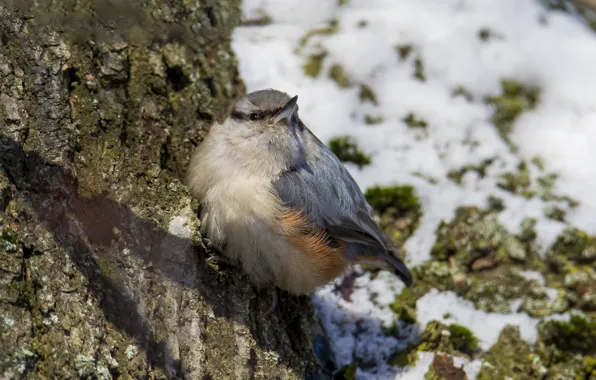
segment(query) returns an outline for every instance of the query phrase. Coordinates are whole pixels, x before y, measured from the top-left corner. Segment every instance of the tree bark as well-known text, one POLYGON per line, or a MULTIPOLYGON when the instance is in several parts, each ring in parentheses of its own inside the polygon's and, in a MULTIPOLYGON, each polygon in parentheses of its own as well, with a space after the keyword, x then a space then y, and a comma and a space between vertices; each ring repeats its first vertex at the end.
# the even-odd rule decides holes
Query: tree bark
POLYGON ((307 297, 293 297, 280 293, 279 305, 270 317, 262 317, 271 304, 271 292, 255 290, 237 268, 207 266, 205 254, 198 231, 197 206, 181 182, 191 153, 214 120, 221 120, 228 112, 230 104, 245 92, 230 45, 231 32, 240 20, 240 0, 201 1, 181 0, 150 0, 142 4, 124 0, 0 1, 0 378, 100 378, 285 379, 323 376, 319 363, 327 363, 320 329, 307 297), (313 352, 322 352, 318 362, 313 352))

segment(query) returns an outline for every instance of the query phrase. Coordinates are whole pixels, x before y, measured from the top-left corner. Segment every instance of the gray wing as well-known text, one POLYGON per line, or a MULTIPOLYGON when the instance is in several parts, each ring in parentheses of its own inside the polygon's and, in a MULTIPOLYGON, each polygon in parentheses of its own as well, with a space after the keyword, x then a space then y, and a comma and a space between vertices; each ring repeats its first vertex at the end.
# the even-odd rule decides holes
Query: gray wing
POLYGON ((371 210, 364 196, 355 181, 336 156, 319 140, 312 133, 311 136, 319 148, 309 157, 305 164, 283 174, 274 182, 274 186, 280 198, 288 207, 303 211, 316 228, 325 228, 330 236, 344 241, 373 247, 382 251, 388 251, 391 243, 386 235, 381 231, 371 215, 371 210))
POLYGON ((380 229, 371 216, 371 209, 357 184, 336 156, 319 140, 311 133, 311 137, 318 147, 308 158, 303 165, 281 175, 274 183, 274 187, 282 201, 290 208, 303 211, 315 229, 325 229, 330 236, 348 243, 346 253, 351 260, 367 263, 367 261, 378 264, 380 260, 389 265, 397 276, 409 287, 413 283, 412 275, 402 260, 394 254, 392 241, 380 229))

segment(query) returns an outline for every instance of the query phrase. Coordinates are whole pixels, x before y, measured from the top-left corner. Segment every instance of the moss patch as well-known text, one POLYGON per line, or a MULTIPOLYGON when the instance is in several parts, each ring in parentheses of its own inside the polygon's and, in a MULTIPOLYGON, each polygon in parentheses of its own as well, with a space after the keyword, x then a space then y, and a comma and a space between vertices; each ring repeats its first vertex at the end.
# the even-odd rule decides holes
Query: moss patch
POLYGON ((321 53, 310 55, 307 60, 303 67, 304 74, 310 77, 315 78, 319 76, 322 70, 323 62, 326 56, 327 56, 327 52, 321 52, 321 53))
POLYGON ((487 158, 480 163, 475 165, 467 165, 457 170, 452 170, 448 172, 447 177, 454 182, 458 184, 461 184, 462 179, 465 174, 469 172, 473 172, 477 173, 480 178, 484 178, 486 175, 486 171, 489 166, 492 165, 496 158, 487 158))
POLYGON ((447 326, 440 322, 436 321, 431 321, 426 326, 421 338, 421 342, 418 348, 419 351, 438 351, 455 355, 472 357, 479 351, 477 339, 470 330, 463 326, 454 324, 447 326))
POLYGON ((566 228, 547 252, 546 261, 552 273, 546 278, 550 286, 561 287, 567 291, 566 298, 571 305, 585 311, 596 311, 596 238, 576 228, 566 228))
POLYGON ((411 211, 420 212, 420 207, 419 200, 416 194, 413 186, 406 185, 402 186, 385 187, 377 186, 368 189, 365 194, 367 200, 372 207, 381 213, 384 213, 393 208, 397 208, 401 211, 411 211))
POLYGON ((429 124, 424 120, 416 117, 416 115, 412 113, 410 113, 402 120, 408 127, 413 128, 426 128, 429 124))
POLYGON ((478 341, 471 331, 465 327, 461 325, 455 324, 451 324, 447 327, 450 334, 450 339, 453 343, 456 350, 467 353, 472 353, 478 351, 478 341))
POLYGON ((360 168, 370 164, 372 158, 360 150, 356 141, 352 136, 343 136, 334 138, 329 141, 329 149, 343 162, 351 162, 355 164, 360 168))
POLYGON ((497 184, 497 186, 504 190, 508 191, 515 194, 525 195, 527 197, 531 197, 531 194, 528 189, 531 183, 527 165, 523 160, 517 167, 517 172, 509 173, 504 173, 499 176, 499 181, 497 184))
POLYGON ((493 107, 493 114, 491 119, 503 139, 513 148, 513 145, 509 137, 511 131, 516 120, 522 112, 533 109, 537 106, 540 92, 538 88, 525 85, 517 81, 509 79, 505 79, 501 81, 501 94, 494 96, 489 96, 485 98, 485 102, 493 107))
POLYGON ((337 64, 334 64, 330 67, 329 72, 329 77, 337 83, 339 87, 344 88, 348 88, 351 84, 350 80, 348 76, 341 65, 337 64))
POLYGON ((448 260, 452 257, 468 271, 476 271, 494 267, 503 262, 518 261, 523 262, 528 258, 525 248, 520 241, 506 231, 504 227, 492 216, 474 207, 462 207, 457 210, 455 219, 448 223, 442 221, 437 230, 437 240, 431 251, 431 255, 441 260, 448 260))
POLYGON ((368 85, 364 84, 363 83, 360 87, 359 97, 361 102, 364 103, 368 102, 374 104, 372 105, 377 105, 379 104, 375 92, 368 85))
MULTIPOLYGON (((417 54, 413 61, 414 70, 413 71, 412 76, 417 79, 421 81, 426 81, 426 76, 422 59, 421 54, 417 54)), ((398 56, 400 62, 407 61, 410 56, 414 53, 415 49, 413 45, 409 44, 401 44, 394 46, 398 56)))
POLYGON ((422 214, 421 205, 413 187, 409 185, 384 187, 378 186, 372 187, 366 190, 365 195, 369 203, 380 215, 380 225, 398 245, 404 242, 414 231, 417 227, 422 214))
POLYGON ((571 353, 590 354, 596 353, 596 321, 590 318, 585 317, 578 314, 572 314, 569 321, 552 320, 542 323, 539 327, 539 335, 543 344, 548 345, 554 345, 557 349, 571 353))
POLYGON ((326 26, 309 30, 299 41, 299 46, 298 53, 301 48, 305 47, 313 37, 318 36, 323 36, 335 34, 339 31, 339 23, 337 19, 332 19, 328 21, 326 26))
POLYGON ((390 365, 395 365, 401 367, 412 366, 416 364, 418 357, 417 345, 409 345, 406 349, 400 350, 393 354, 392 358, 390 360, 390 365))
POLYGON ((469 90, 462 86, 457 86, 452 90, 451 95, 453 97, 463 96, 468 102, 470 102, 474 100, 474 98, 472 94, 469 90))
POLYGON ((485 363, 482 367, 478 375, 477 380, 483 380, 502 379, 509 378, 513 380, 538 379, 543 377, 546 373, 546 369, 542 364, 539 357, 532 352, 529 345, 521 338, 519 328, 520 327, 508 326, 503 329, 500 335, 497 343, 493 345, 483 357, 485 363))
POLYGON ((426 76, 423 62, 421 56, 418 56, 414 61, 414 70, 413 77, 419 80, 420 81, 425 82, 426 80, 426 76))
POLYGON ((397 53, 400 60, 401 61, 405 61, 413 50, 413 46, 410 44, 401 44, 395 46, 395 49, 397 53))
POLYGON ((364 116, 364 122, 368 125, 373 125, 382 123, 384 120, 385 119, 381 116, 377 116, 369 115, 368 114, 364 116))

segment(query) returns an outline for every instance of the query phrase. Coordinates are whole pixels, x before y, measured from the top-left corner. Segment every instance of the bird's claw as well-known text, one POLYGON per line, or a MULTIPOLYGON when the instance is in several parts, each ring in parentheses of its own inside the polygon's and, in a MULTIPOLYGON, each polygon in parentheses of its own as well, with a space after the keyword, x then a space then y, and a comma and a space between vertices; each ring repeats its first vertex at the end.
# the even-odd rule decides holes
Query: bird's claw
POLYGON ((271 305, 267 311, 263 314, 263 317, 265 317, 272 313, 275 309, 278 303, 278 299, 279 299, 276 289, 273 289, 272 292, 272 301, 271 305))

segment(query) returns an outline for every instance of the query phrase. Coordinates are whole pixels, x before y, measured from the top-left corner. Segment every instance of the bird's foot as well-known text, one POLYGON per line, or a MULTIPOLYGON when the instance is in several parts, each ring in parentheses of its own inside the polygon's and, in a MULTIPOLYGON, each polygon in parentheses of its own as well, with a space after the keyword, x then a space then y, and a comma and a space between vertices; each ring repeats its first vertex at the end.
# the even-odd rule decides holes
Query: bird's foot
POLYGON ((223 265, 233 266, 234 264, 233 262, 224 256, 217 254, 218 255, 213 255, 206 259, 205 261, 207 265, 213 265, 216 263, 225 264, 223 265))
POLYGON ((211 255, 210 257, 206 259, 206 264, 209 265, 215 264, 217 262, 226 265, 233 266, 234 264, 231 259, 226 258, 222 250, 214 245, 211 240, 207 238, 203 238, 202 241, 205 247, 216 254, 211 255))
POLYGON ((272 291, 272 301, 271 305, 267 311, 263 314, 263 317, 265 317, 272 313, 275 309, 278 303, 279 298, 278 295, 278 294, 275 288, 273 288, 272 291))

